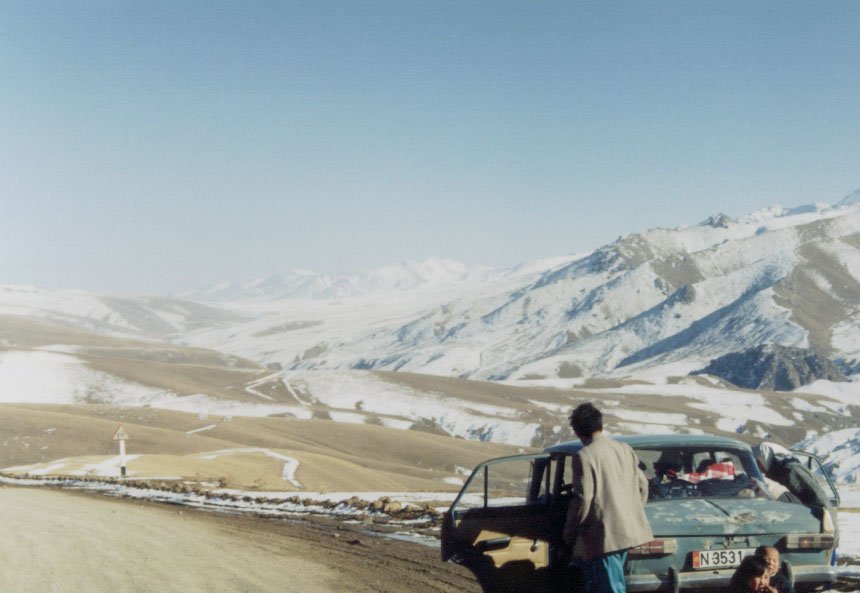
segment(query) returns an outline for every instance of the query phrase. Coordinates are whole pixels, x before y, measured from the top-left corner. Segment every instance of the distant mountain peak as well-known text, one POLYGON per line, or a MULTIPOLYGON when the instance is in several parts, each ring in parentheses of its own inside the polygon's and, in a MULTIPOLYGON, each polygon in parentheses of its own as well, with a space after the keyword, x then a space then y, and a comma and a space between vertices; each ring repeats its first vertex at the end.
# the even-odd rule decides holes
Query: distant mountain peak
POLYGON ((860 203, 860 189, 858 189, 848 195, 840 201, 837 205, 841 207, 854 205, 860 203))
POLYGON ((737 221, 723 213, 719 213, 711 216, 701 223, 700 226, 709 226, 715 228, 729 228, 730 224, 736 223, 737 221))
POLYGON ((324 300, 372 296, 415 290, 439 288, 488 278, 499 272, 487 266, 469 265, 458 261, 436 257, 432 257, 421 261, 407 260, 372 269, 340 274, 327 274, 298 269, 249 281, 220 283, 194 292, 183 294, 183 298, 228 302, 251 301, 272 301, 296 299, 324 300))

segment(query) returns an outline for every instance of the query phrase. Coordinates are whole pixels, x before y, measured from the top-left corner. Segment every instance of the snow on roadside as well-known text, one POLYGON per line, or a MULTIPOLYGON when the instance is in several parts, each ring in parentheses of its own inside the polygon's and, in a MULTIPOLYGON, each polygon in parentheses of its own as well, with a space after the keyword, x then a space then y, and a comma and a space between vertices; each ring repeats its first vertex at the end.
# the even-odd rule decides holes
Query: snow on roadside
POLYGON ((840 507, 843 508, 860 509, 860 484, 856 483, 836 483, 835 485, 840 497, 840 507))
POLYGON ((215 489, 207 491, 191 491, 180 488, 159 488, 147 487, 135 482, 108 481, 68 478, 57 479, 13 477, 0 474, 0 484, 29 487, 48 486, 153 502, 164 502, 212 511, 231 513, 239 512, 271 517, 307 518, 313 516, 335 518, 369 532, 438 547, 438 524, 442 510, 428 507, 427 503, 446 503, 454 498, 456 493, 346 492, 331 493, 309 492, 254 492, 225 489, 215 489))
MULTIPOLYGON (((12 477, 0 474, 0 484, 31 487, 42 486, 59 487, 139 500, 170 503, 219 512, 245 512, 262 516, 299 518, 314 516, 337 518, 360 529, 379 532, 383 535, 438 547, 438 523, 440 516, 459 494, 452 492, 312 492, 246 491, 233 489, 217 488, 204 492, 145 487, 133 482, 67 478, 57 479, 12 477), (410 518, 398 518, 396 511, 386 511, 391 502, 400 503, 391 509, 413 509, 410 518), (417 528, 419 533, 409 531, 417 528)), ((856 562, 860 557, 860 512, 840 511, 838 521, 841 535, 836 557, 842 561, 856 562)), ((847 504, 860 506, 860 487, 853 485, 840 485, 843 507, 847 504)), ((841 566, 838 571, 845 577, 860 578, 860 570, 855 566, 841 566)), ((467 495, 460 502, 465 506, 483 505, 481 497, 467 495)))
POLYGON ((860 559, 860 512, 850 512, 840 511, 838 514, 838 520, 840 536, 839 543, 837 549, 837 558, 846 559, 860 559))
MULTIPOLYGON (((71 476, 82 476, 94 478, 108 478, 121 476, 121 459, 119 455, 105 457, 101 456, 92 456, 80 458, 64 458, 44 465, 40 463, 2 468, 3 472, 36 476, 47 476, 61 473, 71 476), (93 460, 87 464, 86 460, 93 460)), ((137 455, 129 455, 125 457, 126 463, 144 456, 139 454, 137 455)), ((129 470, 129 476, 135 476, 134 470, 129 470)), ((160 479, 167 479, 161 476, 160 479)))
MULTIPOLYGON (((83 476, 88 475, 113 476, 117 476, 121 475, 121 457, 117 455, 104 460, 84 465, 81 469, 69 472, 72 475, 79 475, 83 476)), ((129 455, 125 457, 127 463, 142 456, 141 455, 129 455)))

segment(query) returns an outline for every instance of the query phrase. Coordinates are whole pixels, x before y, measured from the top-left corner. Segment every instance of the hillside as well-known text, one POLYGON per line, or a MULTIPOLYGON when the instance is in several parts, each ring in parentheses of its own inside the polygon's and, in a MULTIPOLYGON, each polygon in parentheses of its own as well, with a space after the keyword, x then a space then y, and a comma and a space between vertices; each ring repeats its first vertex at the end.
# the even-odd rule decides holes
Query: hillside
MULTIPOLYGON (((857 426, 860 412, 854 381, 860 373, 860 202, 854 194, 838 204, 766 209, 735 220, 720 215, 694 226, 649 231, 624 237, 589 254, 541 260, 501 271, 442 260, 401 264, 340 277, 298 272, 245 283, 228 283, 179 298, 103 295, 17 286, 0 288, 0 395, 11 437, 0 447, 0 467, 48 463, 58 458, 108 454, 111 443, 95 445, 84 435, 112 433, 120 411, 140 410, 148 419, 159 409, 159 421, 141 421, 141 453, 160 457, 163 470, 188 476, 219 473, 194 455, 231 449, 254 449, 254 472, 227 471, 245 486, 251 474, 285 487, 284 466, 296 462, 302 487, 327 487, 319 468, 335 465, 355 483, 425 488, 440 484, 450 490, 477 459, 572 438, 565 416, 580 401, 595 400, 607 411, 607 428, 613 432, 703 432, 732 435, 751 442, 766 437, 820 449, 819 436, 857 426), (342 442, 345 429, 366 454, 355 456, 355 443, 342 451, 325 443, 342 442), (392 459, 367 444, 379 440, 407 457, 392 459), (291 437, 306 431, 319 436, 318 449, 291 437), (421 461, 408 456, 432 449, 443 453, 421 461)), ((857 480, 860 469, 842 470, 830 468, 844 480, 857 480)), ((69 462, 76 472, 95 461, 69 462)))
POLYGON ((457 490, 470 469, 485 457, 517 454, 522 448, 458 440, 418 431, 402 431, 371 425, 278 417, 263 418, 219 416, 168 411, 154 408, 98 405, 0 404, 0 428, 5 436, 0 451, 0 466, 6 474, 94 476, 119 476, 118 446, 111 438, 120 422, 132 439, 128 441, 128 477, 170 479, 248 490, 293 491, 409 491, 440 492, 457 490))

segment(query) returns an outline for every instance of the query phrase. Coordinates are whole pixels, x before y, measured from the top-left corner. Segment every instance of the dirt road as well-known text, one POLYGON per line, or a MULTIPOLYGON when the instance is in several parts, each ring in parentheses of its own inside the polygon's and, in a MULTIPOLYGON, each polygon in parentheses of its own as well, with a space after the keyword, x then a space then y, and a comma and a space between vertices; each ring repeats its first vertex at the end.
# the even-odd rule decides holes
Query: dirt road
POLYGON ((207 513, 174 506, 118 500, 95 495, 44 489, 1 487, 0 496, 0 590, 21 593, 241 593, 338 593, 347 592, 434 593, 476 593, 479 589, 469 573, 458 566, 440 563, 437 549, 352 532, 283 521, 207 513))

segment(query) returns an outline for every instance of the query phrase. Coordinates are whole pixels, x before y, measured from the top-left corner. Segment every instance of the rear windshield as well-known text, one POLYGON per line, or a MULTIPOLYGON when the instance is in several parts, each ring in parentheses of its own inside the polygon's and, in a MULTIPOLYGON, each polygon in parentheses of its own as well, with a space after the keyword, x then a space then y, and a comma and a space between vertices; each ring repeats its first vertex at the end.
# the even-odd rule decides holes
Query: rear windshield
POLYGON ((760 473, 750 453, 746 450, 709 447, 664 447, 660 448, 640 448, 635 450, 640 460, 640 466, 649 480, 649 500, 655 500, 694 497, 740 497, 744 498, 769 497, 760 473))

